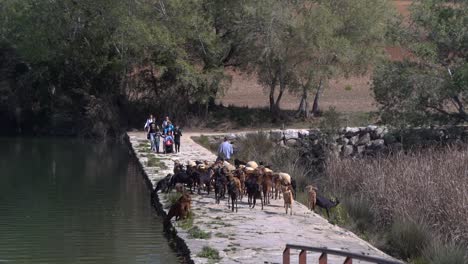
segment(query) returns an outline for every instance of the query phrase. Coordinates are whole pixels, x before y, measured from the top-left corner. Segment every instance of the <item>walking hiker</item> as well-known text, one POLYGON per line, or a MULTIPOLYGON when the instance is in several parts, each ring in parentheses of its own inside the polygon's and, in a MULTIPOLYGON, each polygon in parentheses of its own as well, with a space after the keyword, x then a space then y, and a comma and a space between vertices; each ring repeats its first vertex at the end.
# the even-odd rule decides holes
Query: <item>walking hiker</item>
POLYGON ((148 119, 147 119, 145 124, 144 126, 144 130, 147 132, 149 132, 151 125, 151 124, 156 122, 156 121, 153 115, 151 114, 150 114, 148 119))
POLYGON ((231 143, 229 142, 227 137, 224 137, 224 142, 221 143, 218 150, 218 159, 229 160, 230 160, 231 156, 233 153, 233 148, 231 143))
POLYGON ((159 137, 157 140, 156 137, 157 137, 156 134, 159 129, 160 128, 156 127, 155 123, 151 123, 148 133, 150 142, 151 144, 151 151, 155 152, 158 151, 159 153, 159 137))
POLYGON ((159 153, 160 139, 162 136, 162 134, 160 130, 159 126, 156 126, 154 137, 154 144, 156 153, 159 153))
POLYGON ((166 128, 170 122, 170 120, 168 116, 167 115, 163 121, 162 126, 163 127, 161 127, 163 131, 164 134, 166 134, 166 128))
POLYGON ((182 130, 178 127, 180 126, 176 126, 174 132, 175 151, 176 153, 180 152, 180 145, 182 133, 182 130))
POLYGON ((164 134, 166 135, 170 133, 168 132, 172 132, 174 131, 174 127, 171 122, 172 121, 168 121, 166 126, 164 130, 164 134))

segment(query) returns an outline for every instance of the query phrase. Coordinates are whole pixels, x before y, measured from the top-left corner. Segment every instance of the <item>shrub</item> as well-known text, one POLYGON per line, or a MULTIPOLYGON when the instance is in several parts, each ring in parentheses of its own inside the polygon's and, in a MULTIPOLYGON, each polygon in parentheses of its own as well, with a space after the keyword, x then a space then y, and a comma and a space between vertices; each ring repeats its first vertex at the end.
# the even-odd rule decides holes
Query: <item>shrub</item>
POLYGON ((195 226, 188 230, 188 232, 191 238, 200 239, 207 239, 211 238, 211 232, 206 232, 200 229, 199 227, 195 226))
POLYGON ((424 258, 426 259, 428 264, 465 264, 468 262, 468 258, 466 250, 461 247, 456 245, 452 243, 444 244, 440 240, 436 240, 424 249, 423 254, 424 258))
POLYGON ((243 160, 249 160, 269 162, 269 153, 273 152, 275 145, 268 137, 266 133, 260 132, 256 133, 248 134, 243 138, 239 139, 238 143, 239 149, 235 156, 243 160))
POLYGON ((401 216, 407 216, 411 219, 423 219, 427 226, 436 233, 447 235, 449 240, 453 240, 460 244, 468 244, 468 211, 465 207, 468 202, 468 197, 465 193, 468 188, 468 178, 465 174, 468 170, 468 147, 456 148, 433 149, 406 153, 402 152, 387 156, 382 156, 370 159, 342 159, 330 156, 326 168, 327 180, 329 188, 336 192, 345 194, 349 196, 358 196, 366 198, 373 210, 375 224, 383 227, 391 225, 391 220, 401 216))
POLYGON ((374 226, 374 216, 372 210, 371 205, 369 201, 361 197, 349 197, 343 201, 347 213, 351 217, 356 229, 361 232, 364 232, 370 228, 374 226))
POLYGON ((429 243, 431 239, 431 232, 424 223, 406 220, 408 219, 399 219, 394 221, 388 234, 388 241, 392 251, 394 251, 395 254, 404 259, 408 259, 420 256, 423 250, 429 243))
POLYGON ((204 246, 201 251, 197 255, 197 257, 200 257, 215 260, 220 260, 219 252, 215 249, 208 246, 204 246))
POLYGON ((337 134, 337 133, 342 126, 344 120, 343 119, 342 115, 337 111, 335 107, 329 107, 329 109, 323 113, 321 120, 319 124, 319 128, 325 135, 330 136, 337 134))
POLYGON ((352 85, 349 85, 349 84, 345 86, 344 89, 344 90, 349 91, 353 90, 352 89, 352 85))

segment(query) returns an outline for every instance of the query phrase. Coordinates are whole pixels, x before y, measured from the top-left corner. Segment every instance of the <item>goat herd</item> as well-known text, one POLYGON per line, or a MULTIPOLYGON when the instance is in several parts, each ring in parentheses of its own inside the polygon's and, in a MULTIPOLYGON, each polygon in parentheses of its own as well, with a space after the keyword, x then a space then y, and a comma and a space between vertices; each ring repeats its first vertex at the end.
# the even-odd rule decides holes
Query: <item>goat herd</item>
MULTIPOLYGON (((261 209, 270 203, 270 199, 279 199, 283 196, 285 210, 287 215, 289 209, 292 216, 292 205, 296 195, 296 182, 289 174, 280 172, 274 172, 270 167, 254 161, 244 162, 236 159, 233 165, 226 161, 219 160, 215 162, 203 161, 189 161, 184 167, 178 160, 174 161, 174 174, 169 174, 158 182, 154 191, 153 195, 159 191, 167 193, 174 189, 178 192, 182 193, 181 197, 172 205, 168 213, 168 220, 175 216, 176 220, 183 219, 187 217, 191 207, 191 197, 185 190, 186 185, 192 195, 195 189, 200 195, 202 191, 208 194, 214 189, 215 197, 215 201, 219 204, 221 199, 225 198, 226 194, 228 198, 228 204, 232 211, 238 211, 238 201, 242 199, 246 194, 249 208, 254 208, 258 199, 260 199, 261 209)), ((311 185, 305 187, 308 199, 308 208, 314 210, 316 205, 326 209, 329 216, 329 209, 337 205, 339 201, 333 202, 326 198, 321 196, 317 196, 317 188, 311 185)))

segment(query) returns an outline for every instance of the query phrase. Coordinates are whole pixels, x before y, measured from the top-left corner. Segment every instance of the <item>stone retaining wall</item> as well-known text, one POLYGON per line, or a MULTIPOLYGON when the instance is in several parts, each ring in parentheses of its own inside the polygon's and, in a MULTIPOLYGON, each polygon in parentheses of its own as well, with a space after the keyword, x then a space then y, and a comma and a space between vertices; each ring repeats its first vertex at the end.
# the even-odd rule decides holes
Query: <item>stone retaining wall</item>
MULTIPOLYGON (((339 134, 333 137, 330 146, 333 152, 342 156, 351 156, 374 155, 378 153, 406 148, 421 146, 431 146, 441 144, 449 144, 468 143, 468 126, 444 127, 420 128, 414 128, 400 131, 392 130, 384 126, 378 126, 370 125, 366 127, 347 127, 341 130, 339 134)), ((272 140, 281 144, 294 145, 295 141, 293 139, 308 137, 312 138, 316 144, 321 143, 323 138, 319 130, 290 129, 278 130, 262 131, 272 140)), ((249 134, 258 132, 243 132, 227 135, 230 141, 233 142, 235 149, 237 140, 244 137, 249 134)), ((220 143, 225 135, 209 135, 208 142, 213 145, 220 143)))

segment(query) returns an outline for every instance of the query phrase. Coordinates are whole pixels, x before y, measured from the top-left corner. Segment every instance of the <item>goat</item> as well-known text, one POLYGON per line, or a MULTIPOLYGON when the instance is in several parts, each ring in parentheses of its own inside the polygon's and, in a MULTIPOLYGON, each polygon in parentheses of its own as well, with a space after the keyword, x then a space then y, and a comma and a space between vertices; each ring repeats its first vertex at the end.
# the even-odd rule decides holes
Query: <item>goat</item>
POLYGON ((294 199, 296 199, 296 193, 297 195, 296 188, 297 188, 296 181, 295 179, 291 178, 291 185, 293 193, 294 199))
POLYGON ((207 169, 209 170, 200 171, 199 183, 198 188, 198 194, 200 194, 200 191, 203 186, 204 185, 205 185, 206 191, 209 196, 210 192, 211 178, 213 174, 213 169, 211 168, 207 169))
POLYGON ((185 219, 188 215, 190 211, 191 205, 191 198, 189 194, 184 193, 170 208, 166 218, 165 217, 165 222, 169 222, 175 215, 175 220, 177 221, 180 219, 185 219))
POLYGON ((316 205, 326 210, 327 216, 329 218, 330 218, 329 214, 329 210, 334 207, 335 207, 340 203, 338 199, 334 202, 324 196, 318 195, 316 197, 316 205))
POLYGON ((234 164, 236 168, 239 168, 240 165, 244 165, 248 164, 244 161, 240 160, 236 158, 234 161, 234 164))
POLYGON ((254 169, 258 168, 258 164, 254 161, 250 161, 246 163, 246 167, 249 167, 254 169))
POLYGON ((262 187, 264 203, 265 205, 270 204, 270 194, 273 184, 272 176, 272 172, 270 169, 264 168, 263 169, 263 174, 262 187))
POLYGON ((171 179, 170 189, 169 187, 167 191, 168 193, 171 189, 175 187, 176 183, 180 183, 189 185, 190 191, 193 194, 192 188, 194 180, 189 176, 185 170, 182 171, 174 175, 171 179))
POLYGON ((292 205, 294 201, 293 195, 291 189, 288 187, 283 187, 283 192, 284 206, 286 211, 286 215, 288 212, 288 208, 290 208, 290 215, 292 215, 292 205))
POLYGON ((316 191, 318 190, 315 186, 311 185, 309 185, 305 187, 306 193, 307 191, 308 203, 308 209, 311 210, 315 210, 315 208, 317 201, 317 195, 316 191))
POLYGON ((254 208, 256 204, 256 199, 260 197, 261 204, 261 208, 263 211, 263 200, 261 196, 261 187, 259 183, 258 185, 257 179, 253 176, 247 179, 245 183, 248 196, 248 201, 249 207, 254 208))
MULTIPOLYGON (((231 208, 233 213, 234 211, 234 205, 235 207, 236 212, 238 212, 238 198, 240 194, 240 191, 235 181, 234 180, 230 180, 232 181, 229 181, 227 186, 228 192, 232 205, 231 208)), ((228 200, 228 204, 229 206, 229 202, 228 200)), ((232 178, 235 179, 237 178, 232 178)))
POLYGON ((181 193, 185 192, 184 191, 184 184, 182 183, 176 183, 175 186, 176 192, 181 193))
POLYGON ((184 170, 184 165, 179 163, 177 159, 174 163, 176 164, 174 164, 174 168, 173 170, 174 174, 176 174, 184 170))
POLYGON ((221 168, 218 168, 215 173, 214 177, 215 181, 215 199, 217 204, 219 204, 221 198, 224 198, 225 194, 225 189, 227 181, 227 179, 223 172, 221 168))
POLYGON ((157 182, 157 184, 154 190, 155 194, 156 193, 160 190, 162 191, 160 192, 166 192, 167 190, 170 186, 172 174, 168 174, 167 176, 157 182))

